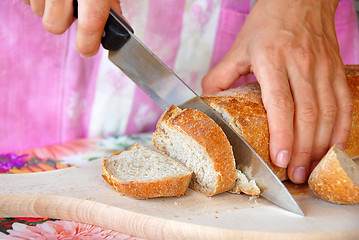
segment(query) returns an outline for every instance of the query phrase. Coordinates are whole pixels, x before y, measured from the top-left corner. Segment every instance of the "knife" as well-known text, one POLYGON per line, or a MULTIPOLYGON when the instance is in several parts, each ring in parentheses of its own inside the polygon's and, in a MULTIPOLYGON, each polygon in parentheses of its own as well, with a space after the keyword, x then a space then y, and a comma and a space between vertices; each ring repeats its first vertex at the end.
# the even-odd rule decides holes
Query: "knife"
MULTIPOLYGON (((221 116, 208 105, 183 81, 141 42, 134 34, 133 30, 116 12, 111 9, 104 31, 102 39, 102 44, 105 49, 109 50, 109 59, 118 67, 159 105, 163 110, 167 110, 173 103, 181 108, 188 108, 197 109, 213 119, 222 129, 226 135, 232 147, 237 166, 241 170, 251 179, 254 179, 261 190, 261 196, 281 207, 294 213, 304 216, 303 212, 286 188, 283 184, 268 166, 246 141, 225 122, 221 116)), ((74 0, 74 16, 77 17, 77 0, 74 0)))

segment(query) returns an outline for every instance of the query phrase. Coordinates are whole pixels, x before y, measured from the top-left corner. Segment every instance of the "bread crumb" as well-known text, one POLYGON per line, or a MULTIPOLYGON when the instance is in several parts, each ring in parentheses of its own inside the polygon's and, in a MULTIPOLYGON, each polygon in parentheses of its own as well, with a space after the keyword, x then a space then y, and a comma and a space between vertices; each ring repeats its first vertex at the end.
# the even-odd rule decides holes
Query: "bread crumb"
POLYGON ((258 198, 258 196, 253 196, 249 197, 249 200, 256 202, 258 201, 256 201, 258 198))

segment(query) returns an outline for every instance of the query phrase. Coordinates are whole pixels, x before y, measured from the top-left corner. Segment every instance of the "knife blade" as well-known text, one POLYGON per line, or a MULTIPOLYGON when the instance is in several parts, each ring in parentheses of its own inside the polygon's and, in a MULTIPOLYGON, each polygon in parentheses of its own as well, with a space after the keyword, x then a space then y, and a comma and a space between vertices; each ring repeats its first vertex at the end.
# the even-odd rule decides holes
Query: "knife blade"
POLYGON ((261 190, 261 196, 281 207, 294 213, 305 216, 303 212, 292 196, 283 184, 262 159, 244 139, 226 123, 224 119, 207 104, 183 81, 139 40, 134 34, 132 29, 116 12, 111 9, 110 14, 105 27, 102 41, 102 45, 109 50, 109 59, 118 67, 163 109, 166 110, 173 104, 183 108, 191 108, 196 109, 204 113, 213 119, 222 129, 226 135, 232 147, 234 155, 237 165, 250 179, 254 179, 261 190))

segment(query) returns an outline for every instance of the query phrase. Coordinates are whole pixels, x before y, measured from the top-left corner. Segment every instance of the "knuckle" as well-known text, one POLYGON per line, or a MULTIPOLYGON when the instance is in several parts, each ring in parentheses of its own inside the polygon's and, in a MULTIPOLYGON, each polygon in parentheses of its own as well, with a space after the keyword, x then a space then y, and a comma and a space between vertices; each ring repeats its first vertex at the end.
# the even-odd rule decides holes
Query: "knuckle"
POLYGON ((342 127, 333 129, 334 134, 331 139, 330 144, 331 147, 334 144, 341 146, 345 146, 347 142, 351 132, 351 127, 350 125, 342 127))
POLYGON ((306 159, 309 162, 311 158, 312 154, 313 153, 309 150, 304 149, 302 150, 298 150, 295 155, 296 155, 297 159, 301 159, 301 160, 303 163, 306 159))
POLYGON ((311 67, 315 57, 314 56, 313 52, 311 50, 300 46, 293 50, 295 56, 299 65, 303 68, 307 69, 311 67))
POLYGON ((43 17, 44 13, 44 9, 40 7, 33 7, 32 10, 37 16, 42 17, 43 17))
POLYGON ((316 151, 319 153, 317 154, 323 156, 328 150, 328 145, 318 145, 317 147, 316 145, 316 151))
POLYGON ((78 27, 82 29, 84 31, 88 33, 94 33, 98 32, 103 31, 104 25, 104 21, 94 21, 94 19, 91 20, 78 23, 78 27))
POLYGON ((284 48, 286 52, 286 53, 291 55, 296 59, 300 61, 307 62, 313 59, 314 58, 314 54, 312 50, 311 44, 303 41, 299 42, 297 40, 290 38, 286 38, 281 44, 284 48))
POLYGON ((274 47, 275 46, 267 45, 269 46, 264 46, 262 50, 263 50, 263 54, 267 56, 278 56, 279 52, 278 48, 274 47))
POLYGON ((282 53, 280 47, 269 45, 266 46, 262 47, 260 51, 259 52, 261 53, 261 57, 259 59, 265 60, 264 59, 270 60, 273 64, 275 64, 282 63, 283 59, 282 53))
MULTIPOLYGON (((235 66, 236 69, 246 69, 249 73, 250 69, 249 64, 248 65, 248 60, 243 58, 239 58, 241 59, 236 59, 235 66)), ((239 54, 239 56, 244 56, 243 54, 239 54)))
POLYGON ((344 127, 342 130, 343 139, 339 145, 344 146, 345 146, 347 142, 351 132, 351 128, 350 126, 348 127, 344 127))
POLYGON ((305 106, 299 111, 298 112, 298 116, 297 116, 300 121, 311 124, 316 123, 318 120, 318 114, 317 107, 313 104, 307 104, 307 106, 305 106))
POLYGON ((97 32, 102 32, 104 28, 108 16, 105 11, 92 11, 92 12, 87 14, 92 17, 84 19, 79 17, 78 22, 78 27, 82 29, 82 30, 90 33, 97 32))
POLYGON ((266 109, 270 109, 273 108, 277 109, 282 112, 285 112, 290 113, 294 112, 294 103, 292 97, 286 93, 284 93, 279 91, 274 93, 273 93, 269 99, 267 99, 266 109))
POLYGON ((340 103, 340 107, 342 111, 342 112, 350 114, 352 114, 354 109, 354 104, 351 98, 349 98, 347 99, 342 101, 341 105, 340 103))
POLYGON ((324 106, 321 112, 320 117, 321 118, 325 120, 325 121, 334 122, 335 118, 336 120, 337 112, 337 108, 335 104, 329 104, 325 106, 324 106))
POLYGON ((67 28, 68 27, 63 24, 57 24, 57 23, 55 24, 48 22, 46 18, 45 20, 44 17, 42 22, 45 29, 49 32, 56 34, 61 34, 65 32, 67 28))

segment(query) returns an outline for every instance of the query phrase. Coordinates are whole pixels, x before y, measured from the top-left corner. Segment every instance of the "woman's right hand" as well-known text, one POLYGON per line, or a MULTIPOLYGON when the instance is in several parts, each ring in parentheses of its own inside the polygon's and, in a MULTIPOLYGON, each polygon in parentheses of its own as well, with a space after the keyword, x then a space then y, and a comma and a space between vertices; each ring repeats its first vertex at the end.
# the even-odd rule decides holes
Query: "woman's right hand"
MULTIPOLYGON (((79 53, 84 57, 91 57, 97 53, 101 43, 101 39, 107 19, 109 15, 110 7, 115 10, 118 14, 122 14, 119 0, 78 0, 78 26, 76 38, 76 46, 79 53)), ((30 5, 34 13, 41 17, 44 28, 49 32, 56 34, 63 34, 71 25, 75 19, 73 15, 74 10, 73 7, 73 0, 21 0, 25 3, 30 5)))

